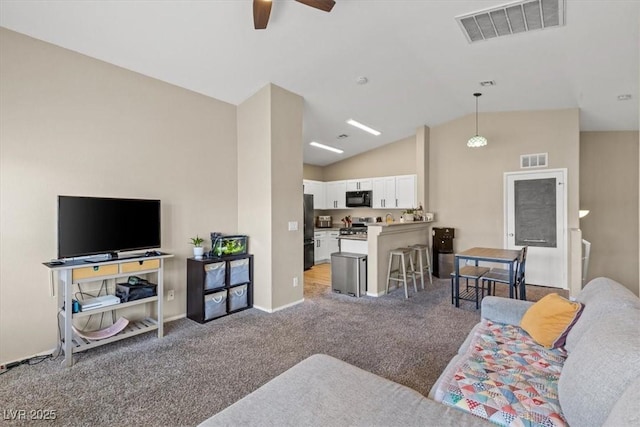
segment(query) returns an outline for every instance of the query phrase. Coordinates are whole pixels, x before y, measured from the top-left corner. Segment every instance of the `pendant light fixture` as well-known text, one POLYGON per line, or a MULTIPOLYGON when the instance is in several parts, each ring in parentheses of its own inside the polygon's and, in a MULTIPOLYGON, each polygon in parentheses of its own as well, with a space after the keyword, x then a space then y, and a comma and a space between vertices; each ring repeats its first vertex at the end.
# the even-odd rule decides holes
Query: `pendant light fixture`
POLYGON ((467 141, 467 146, 471 148, 475 148, 482 147, 487 145, 487 140, 485 137, 478 135, 478 98, 483 94, 479 93, 473 93, 474 97, 476 97, 476 134, 467 141))

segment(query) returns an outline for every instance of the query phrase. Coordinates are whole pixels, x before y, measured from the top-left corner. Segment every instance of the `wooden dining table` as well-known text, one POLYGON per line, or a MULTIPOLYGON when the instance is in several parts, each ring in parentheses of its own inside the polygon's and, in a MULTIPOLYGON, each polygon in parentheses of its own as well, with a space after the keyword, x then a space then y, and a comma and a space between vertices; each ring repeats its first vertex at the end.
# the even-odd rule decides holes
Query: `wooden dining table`
MULTIPOLYGON (((475 247, 455 254, 454 264, 455 280, 454 292, 455 306, 459 308, 460 290, 459 276, 460 260, 470 260, 474 261, 476 266, 481 262, 503 263, 508 265, 510 289, 510 296, 512 287, 514 286, 516 275, 516 264, 521 252, 520 250, 503 249, 497 248, 475 247)), ((526 300, 526 294, 525 283, 523 279, 520 284, 519 296, 521 300, 526 300)))

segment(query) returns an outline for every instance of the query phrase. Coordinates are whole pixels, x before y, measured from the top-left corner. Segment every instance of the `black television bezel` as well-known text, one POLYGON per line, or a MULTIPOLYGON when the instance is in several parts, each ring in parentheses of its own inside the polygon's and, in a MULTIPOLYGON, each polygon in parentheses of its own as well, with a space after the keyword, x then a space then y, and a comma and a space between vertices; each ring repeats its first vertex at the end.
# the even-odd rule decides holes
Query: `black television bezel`
POLYGON ((58 259, 66 259, 81 258, 99 255, 107 255, 113 258, 117 258, 119 252, 126 252, 149 249, 157 249, 161 248, 162 238, 162 218, 161 199, 130 198, 106 197, 84 196, 58 195, 57 200, 56 224, 57 230, 57 253, 58 259), (60 204, 61 198, 83 199, 106 200, 137 202, 135 201, 151 202, 157 202, 158 212, 158 228, 157 232, 158 238, 158 245, 149 245, 137 247, 117 248, 105 251, 84 252, 76 254, 62 255, 60 252, 60 204))

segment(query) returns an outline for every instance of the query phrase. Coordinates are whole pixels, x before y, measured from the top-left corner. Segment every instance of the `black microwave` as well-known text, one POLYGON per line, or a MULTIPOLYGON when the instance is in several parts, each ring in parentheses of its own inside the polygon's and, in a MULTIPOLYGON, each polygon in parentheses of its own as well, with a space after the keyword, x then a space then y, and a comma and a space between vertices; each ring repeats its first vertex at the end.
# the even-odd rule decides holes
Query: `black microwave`
POLYGON ((372 207, 372 191, 347 191, 346 194, 346 207, 372 207))

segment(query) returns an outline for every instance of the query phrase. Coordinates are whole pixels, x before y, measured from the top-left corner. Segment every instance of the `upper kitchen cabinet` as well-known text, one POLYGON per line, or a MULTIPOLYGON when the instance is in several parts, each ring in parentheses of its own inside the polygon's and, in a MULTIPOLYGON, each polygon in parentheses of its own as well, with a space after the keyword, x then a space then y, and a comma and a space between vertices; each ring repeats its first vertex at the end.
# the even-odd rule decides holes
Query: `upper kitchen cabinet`
POLYGON ((326 200, 325 209, 346 209, 346 195, 347 181, 331 181, 325 183, 326 196, 326 200))
POLYGON ((372 195, 372 208, 376 209, 391 208, 396 208, 396 180, 394 176, 390 177, 372 178, 372 186, 373 190, 372 195))
POLYGON ((346 180, 346 191, 368 191, 372 190, 372 179, 359 179, 355 180, 346 180))
POLYGON ((416 190, 417 175, 404 175, 400 176, 395 176, 375 178, 372 179, 373 191, 373 199, 372 208, 381 209, 405 209, 417 207, 416 200, 417 197, 416 190))
POLYGON ((314 196, 314 209, 326 209, 326 202, 325 183, 320 181, 307 180, 303 180, 303 194, 310 194, 314 196))
POLYGON ((395 177, 396 207, 404 209, 415 208, 417 207, 417 175, 404 175, 395 177))

